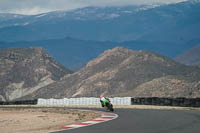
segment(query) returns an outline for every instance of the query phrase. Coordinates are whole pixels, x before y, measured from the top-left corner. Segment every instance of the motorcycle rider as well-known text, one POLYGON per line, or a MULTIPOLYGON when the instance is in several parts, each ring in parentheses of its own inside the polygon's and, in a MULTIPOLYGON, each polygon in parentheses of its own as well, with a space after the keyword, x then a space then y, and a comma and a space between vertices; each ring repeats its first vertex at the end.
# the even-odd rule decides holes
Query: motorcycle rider
POLYGON ((111 103, 110 102, 110 100, 106 97, 100 97, 101 106, 103 107, 108 105, 107 104, 111 103))

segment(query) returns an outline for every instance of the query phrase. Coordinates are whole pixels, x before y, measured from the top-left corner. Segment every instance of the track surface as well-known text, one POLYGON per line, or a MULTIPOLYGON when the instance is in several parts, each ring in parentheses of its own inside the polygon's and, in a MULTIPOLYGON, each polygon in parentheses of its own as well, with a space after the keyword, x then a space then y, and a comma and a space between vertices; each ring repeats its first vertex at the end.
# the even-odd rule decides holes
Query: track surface
MULTIPOLYGON (((152 110, 132 109, 116 109, 114 113, 118 114, 119 116, 117 119, 103 123, 86 127, 84 127, 76 129, 69 130, 56 132, 54 133, 200 133, 200 111, 178 110, 152 110)), ((100 111, 104 111, 99 109, 98 109, 100 111)))

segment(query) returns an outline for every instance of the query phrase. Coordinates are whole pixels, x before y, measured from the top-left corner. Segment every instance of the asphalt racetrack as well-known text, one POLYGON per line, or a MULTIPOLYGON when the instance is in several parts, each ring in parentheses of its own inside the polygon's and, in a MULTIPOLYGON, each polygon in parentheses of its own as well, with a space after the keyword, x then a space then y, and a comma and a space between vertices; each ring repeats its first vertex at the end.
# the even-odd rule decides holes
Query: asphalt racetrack
MULTIPOLYGON (((153 110, 147 109, 149 110, 137 109, 115 109, 115 113, 119 115, 117 119, 102 123, 90 126, 74 129, 55 132, 56 133, 200 133, 200 111, 198 110, 153 110)), ((102 109, 95 109, 99 111, 105 111, 102 109)))

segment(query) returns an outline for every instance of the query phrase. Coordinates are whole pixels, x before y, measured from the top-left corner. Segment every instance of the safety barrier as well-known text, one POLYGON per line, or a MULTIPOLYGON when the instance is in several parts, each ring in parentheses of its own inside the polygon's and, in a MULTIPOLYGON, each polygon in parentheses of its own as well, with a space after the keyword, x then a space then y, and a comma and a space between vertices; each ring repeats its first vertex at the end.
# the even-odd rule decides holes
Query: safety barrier
POLYGON ((166 106, 173 106, 188 107, 200 107, 200 98, 161 98, 155 97, 143 98, 139 97, 141 98, 131 98, 131 104, 134 105, 151 105, 166 106))
MULTIPOLYGON (((167 98, 149 97, 143 97, 138 98, 134 97, 135 98, 127 97, 115 97, 113 98, 109 98, 112 104, 115 105, 148 105, 167 106, 172 106, 191 107, 200 107, 200 98, 167 98)), ((73 98, 55 99, 37 99, 33 100, 15 101, 9 101, 3 102, 5 101, 0 101, 0 105, 42 105, 100 105, 100 100, 99 98, 91 97, 83 97, 79 98, 73 98)))
MULTIPOLYGON (((100 104, 100 100, 99 98, 91 97, 87 98, 89 97, 84 97, 80 98, 72 98, 56 99, 38 99, 38 105, 98 105, 100 104)), ((131 97, 117 97, 113 98, 109 98, 112 104, 115 105, 131 105, 131 97)))

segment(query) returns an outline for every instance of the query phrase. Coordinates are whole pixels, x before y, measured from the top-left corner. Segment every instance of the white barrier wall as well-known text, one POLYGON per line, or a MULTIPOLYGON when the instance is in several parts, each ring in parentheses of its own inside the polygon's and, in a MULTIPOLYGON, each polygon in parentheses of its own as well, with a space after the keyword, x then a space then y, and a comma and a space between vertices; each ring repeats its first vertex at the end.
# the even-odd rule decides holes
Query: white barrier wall
MULTIPOLYGON (((36 104, 41 105, 100 105, 100 100, 99 98, 89 97, 91 98, 87 97, 83 97, 81 98, 72 98, 56 99, 38 99, 38 103, 36 104)), ((112 104, 115 105, 131 105, 131 97, 117 97, 113 98, 109 98, 112 104)))

